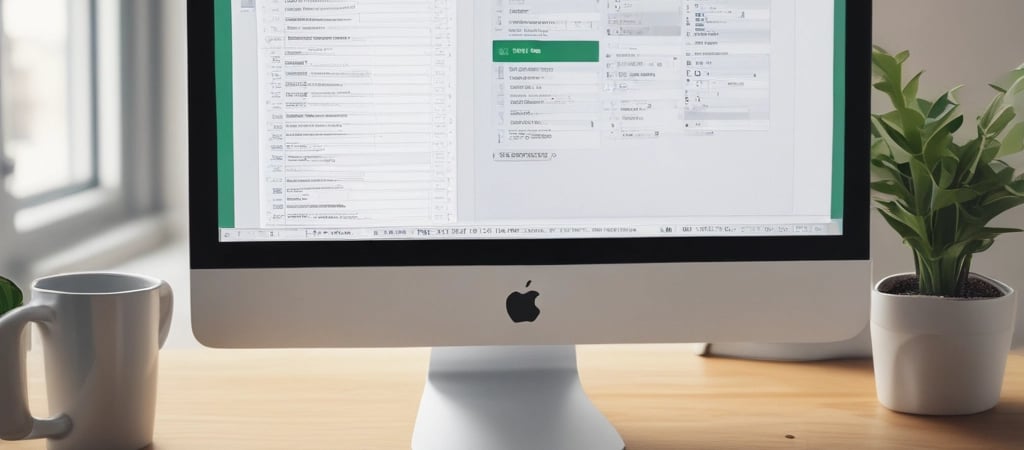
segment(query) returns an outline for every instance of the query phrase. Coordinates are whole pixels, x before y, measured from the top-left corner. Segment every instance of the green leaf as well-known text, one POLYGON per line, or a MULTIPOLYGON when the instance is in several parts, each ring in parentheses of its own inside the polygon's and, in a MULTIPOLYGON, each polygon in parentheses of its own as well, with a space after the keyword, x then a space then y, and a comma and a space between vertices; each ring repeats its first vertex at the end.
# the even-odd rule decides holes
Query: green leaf
POLYGON ((920 247, 924 241, 915 231, 912 227, 904 223, 887 211, 882 209, 878 209, 883 218, 903 239, 903 242, 915 249, 920 247))
POLYGON ((986 202, 983 206, 983 215, 980 217, 987 222, 993 219, 1004 212, 1021 205, 1024 205, 1024 197, 1010 196, 986 202))
POLYGON ((912 150, 910 153, 919 154, 923 151, 924 141, 922 134, 926 121, 925 115, 915 109, 903 107, 899 112, 900 125, 899 129, 905 137, 908 143, 908 150, 912 150))
POLYGON ((950 187, 955 179, 958 162, 954 156, 945 156, 940 161, 940 176, 938 182, 938 187, 942 189, 946 189, 950 187))
POLYGON ((980 139, 973 139, 959 149, 959 163, 957 173, 956 182, 961 182, 972 179, 978 164, 979 157, 982 151, 980 139))
POLYGON ((905 129, 901 121, 897 122, 892 121, 889 117, 883 116, 879 117, 880 130, 884 136, 888 136, 895 144, 898 148, 903 150, 910 154, 919 154, 920 150, 910 140, 904 133, 905 129))
POLYGON ((972 242, 979 241, 986 241, 993 240, 997 237, 1004 234, 1015 233, 1024 231, 1024 230, 1013 228, 1000 228, 986 227, 962 237, 960 241, 956 244, 960 248, 950 247, 965 253, 972 242))
POLYGON ((997 136, 1002 133, 1005 129, 1017 116, 1012 106, 1006 105, 998 110, 991 122, 985 129, 987 135, 992 136, 997 136))
POLYGON ((1012 233, 1024 232, 1024 229, 1014 228, 986 228, 985 231, 995 236, 1012 233))
POLYGON ((1004 79, 1008 86, 1007 91, 1007 96, 1017 96, 1024 92, 1024 69, 1016 69, 1018 70, 1011 71, 1004 79))
POLYGON ((973 246, 970 246, 965 249, 973 253, 980 253, 985 251, 992 247, 995 241, 994 239, 986 239, 984 240, 976 241, 973 246))
POLYGON ((912 211, 919 215, 928 215, 931 211, 930 201, 932 196, 932 188, 935 183, 929 170, 924 163, 917 159, 912 159, 910 162, 911 173, 913 181, 913 186, 914 202, 912 211))
POLYGON ((891 182, 899 185, 902 189, 903 194, 900 195, 900 199, 907 203, 912 202, 912 196, 910 193, 911 180, 909 172, 909 164, 905 163, 901 164, 896 162, 892 157, 886 154, 876 156, 871 160, 872 172, 878 180, 891 182))
POLYGON ((911 193, 901 184, 891 180, 884 180, 871 183, 871 186, 873 190, 884 195, 889 195, 905 201, 911 197, 911 193))
POLYGON ((1008 94, 1008 96, 1015 96, 1020 94, 1024 88, 1024 84, 1020 84, 1023 79, 1024 81, 1024 68, 1018 68, 1007 73, 996 82, 989 84, 990 87, 1000 93, 1008 94))
POLYGON ((896 57, 895 58, 898 62, 899 64, 903 64, 908 58, 909 60, 910 52, 908 51, 904 51, 894 56, 896 57))
POLYGON ((1000 158, 1014 154, 1024 150, 1024 122, 1019 122, 1013 126, 1003 139, 1001 148, 996 156, 1000 158))
POLYGON ((920 85, 920 80, 924 72, 922 71, 914 76, 907 84, 903 90, 903 97, 907 107, 917 110, 918 108, 917 97, 920 85))
POLYGON ((953 142, 953 134, 963 124, 964 120, 962 116, 957 116, 944 123, 939 122, 939 128, 934 131, 927 139, 924 146, 923 154, 926 164, 930 166, 936 164, 944 157, 948 155, 950 146, 953 142))
POLYGON ((1012 195, 1024 196, 1024 179, 1019 179, 1012 182, 1005 187, 1012 195))
POLYGON ((926 117, 931 118, 935 118, 930 115, 933 108, 934 104, 926 99, 917 98, 917 108, 920 112, 926 113, 926 117))
POLYGON ((902 63, 898 58, 883 51, 877 49, 872 54, 873 67, 886 81, 899 82, 902 78, 902 63))
POLYGON ((978 165, 987 165, 993 162, 1001 148, 1002 144, 997 140, 992 139, 986 141, 978 161, 978 165))
POLYGON ((929 111, 927 116, 936 118, 948 113, 949 109, 955 109, 960 106, 956 98, 956 93, 963 87, 962 85, 956 87, 945 93, 935 102, 929 111))
POLYGON ((964 203, 975 199, 980 196, 980 192, 965 188, 959 189, 936 189, 933 194, 932 203, 932 210, 938 210, 956 204, 964 203))
POLYGON ((886 79, 884 79, 875 83, 872 86, 876 89, 882 92, 887 93, 893 92, 896 88, 894 83, 886 79))
POLYGON ((978 123, 981 130, 987 131, 997 116, 1000 112, 1008 106, 1005 103, 1006 94, 998 94, 991 102, 982 115, 978 117, 978 123))
POLYGON ((933 209, 935 212, 932 217, 928 222, 932 229, 930 233, 931 240, 929 244, 938 250, 934 252, 941 255, 950 244, 955 241, 959 230, 957 218, 958 214, 957 208, 953 207, 949 208, 933 204, 933 209))
POLYGON ((1006 93, 1011 92, 1014 88, 1024 77, 1024 68, 1018 68, 1008 72, 995 82, 989 85, 999 92, 1006 93))
POLYGON ((16 284, 9 280, 3 277, 0 277, 0 316, 22 305, 23 299, 23 294, 16 284))
POLYGON ((927 240, 927 231, 924 222, 921 217, 912 213, 902 205, 896 202, 888 201, 876 202, 880 206, 879 210, 890 224, 894 229, 898 228, 891 222, 896 222, 902 225, 897 230, 905 240, 913 241, 927 240))
POLYGON ((900 139, 905 143, 905 139, 896 130, 886 127, 882 122, 880 116, 874 116, 870 119, 874 129, 879 133, 881 138, 889 149, 893 158, 898 161, 903 162, 909 161, 911 157, 907 150, 898 143, 895 139, 900 139))
POLYGON ((990 165, 979 167, 974 180, 970 185, 971 189, 980 193, 984 197, 978 201, 981 206, 1004 197, 1012 195, 1005 187, 1013 181, 1013 170, 999 162, 995 162, 990 165))
POLYGON ((894 107, 898 109, 905 108, 906 104, 902 91, 902 62, 895 57, 881 50, 876 48, 872 55, 872 59, 873 71, 881 77, 881 81, 873 86, 880 91, 888 95, 894 107))

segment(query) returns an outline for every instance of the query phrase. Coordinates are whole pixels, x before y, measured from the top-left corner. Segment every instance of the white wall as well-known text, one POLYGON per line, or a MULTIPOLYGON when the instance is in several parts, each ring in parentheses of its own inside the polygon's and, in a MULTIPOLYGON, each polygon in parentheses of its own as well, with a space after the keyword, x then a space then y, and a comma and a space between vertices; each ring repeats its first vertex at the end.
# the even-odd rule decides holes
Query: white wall
MULTIPOLYGON (((945 90, 960 84, 966 85, 960 94, 964 113, 972 122, 992 98, 993 91, 986 85, 1024 62, 1024 0, 885 0, 874 2, 874 43, 892 51, 911 50, 911 59, 907 62, 912 70, 927 70, 922 83, 922 96, 936 96, 945 90)), ((975 258, 974 271, 996 278, 1012 286, 1019 291, 1024 290, 1024 233, 1000 237, 993 248, 975 258)), ((896 235, 874 213, 872 235, 872 254, 876 279, 895 272, 914 270, 911 254, 896 235)), ((1024 228, 1024 206, 1007 213, 998 221, 998 225, 1024 228)), ((1016 347, 1024 346, 1024 307, 1019 307, 1015 341, 1016 347)), ((887 108, 883 98, 875 96, 875 109, 881 111, 887 108)))

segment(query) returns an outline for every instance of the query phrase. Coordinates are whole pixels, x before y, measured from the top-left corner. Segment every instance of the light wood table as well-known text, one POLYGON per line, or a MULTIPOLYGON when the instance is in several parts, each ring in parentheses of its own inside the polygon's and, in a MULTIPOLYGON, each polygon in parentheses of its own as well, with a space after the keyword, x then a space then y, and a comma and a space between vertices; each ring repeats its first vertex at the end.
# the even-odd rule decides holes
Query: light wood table
MULTIPOLYGON (((695 357, 688 346, 599 346, 578 349, 582 381, 591 398, 621 432, 629 450, 665 449, 868 448, 895 449, 954 448, 975 449, 1024 449, 1024 355, 1011 355, 1001 402, 994 410, 974 416, 938 418, 907 415, 888 411, 875 400, 870 360, 805 363, 771 363, 695 357)), ((163 351, 155 450, 250 449, 408 449, 428 361, 426 349, 393 350, 232 351, 191 350, 163 351)), ((46 413, 39 351, 30 356, 31 400, 38 415, 46 413)), ((43 441, 22 443, 0 442, 3 450, 43 449, 43 441)))

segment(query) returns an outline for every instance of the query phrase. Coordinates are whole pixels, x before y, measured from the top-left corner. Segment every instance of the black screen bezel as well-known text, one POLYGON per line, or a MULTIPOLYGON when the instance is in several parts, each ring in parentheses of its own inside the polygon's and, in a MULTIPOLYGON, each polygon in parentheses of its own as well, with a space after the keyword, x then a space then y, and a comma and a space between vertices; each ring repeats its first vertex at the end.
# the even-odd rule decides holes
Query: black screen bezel
POLYGON ((209 0, 188 0, 189 166, 190 235, 191 265, 193 269, 234 269, 257 268, 452 266, 570 265, 693 262, 866 260, 869 256, 869 197, 871 2, 847 1, 845 189, 843 220, 844 234, 840 236, 774 237, 676 237, 576 239, 454 240, 272 242, 219 242, 217 195, 217 146, 214 32, 214 2, 209 0))

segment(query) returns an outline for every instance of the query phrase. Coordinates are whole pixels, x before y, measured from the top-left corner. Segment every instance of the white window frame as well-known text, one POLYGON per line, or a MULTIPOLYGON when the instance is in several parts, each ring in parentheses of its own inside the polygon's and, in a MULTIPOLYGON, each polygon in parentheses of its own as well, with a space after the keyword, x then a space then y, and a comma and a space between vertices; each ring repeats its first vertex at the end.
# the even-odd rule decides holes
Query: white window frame
MULTIPOLYGON (((0 273, 23 283, 35 276, 55 271, 97 269, 158 244, 167 238, 168 230, 159 215, 163 208, 162 174, 159 165, 163 151, 161 90, 164 64, 160 3, 129 0, 85 0, 91 7, 93 45, 99 50, 93 52, 96 78, 90 84, 94 94, 91 110, 94 115, 93 144, 97 158, 97 181, 78 189, 60 190, 42 201, 17 201, 0 188, 0 273)), ((0 187, 5 176, 0 172, 0 187)))

